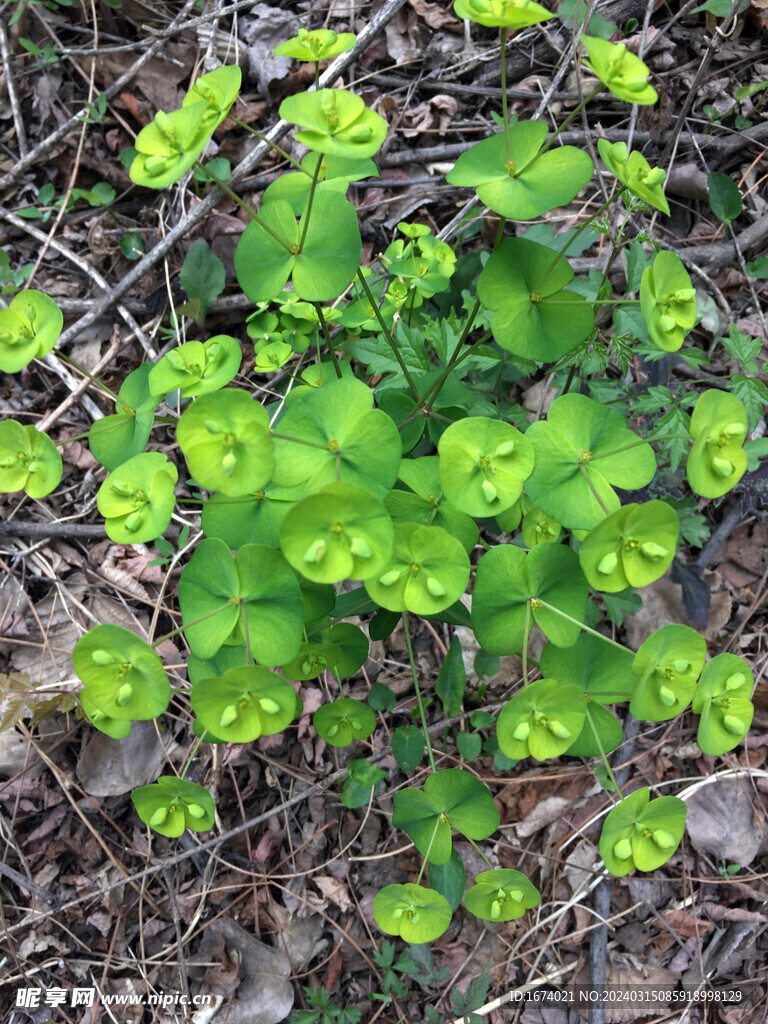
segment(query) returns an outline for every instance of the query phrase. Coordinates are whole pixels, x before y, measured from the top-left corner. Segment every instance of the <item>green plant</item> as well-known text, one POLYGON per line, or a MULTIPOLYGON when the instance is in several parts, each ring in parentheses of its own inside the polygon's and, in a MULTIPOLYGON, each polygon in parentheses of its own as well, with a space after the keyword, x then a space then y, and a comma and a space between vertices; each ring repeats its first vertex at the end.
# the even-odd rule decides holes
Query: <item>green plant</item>
MULTIPOLYGON (((599 757, 598 778, 616 796, 599 844, 606 868, 616 876, 662 866, 681 842, 686 806, 674 796, 651 799, 647 788, 621 798, 606 757, 622 740, 622 724, 608 706, 624 704, 641 721, 666 722, 693 705, 702 751, 718 755, 736 747, 751 726, 753 677, 744 660, 725 654, 708 662, 703 637, 682 624, 660 628, 633 654, 598 629, 602 607, 615 624, 639 606, 635 592, 665 574, 681 537, 704 537, 689 496, 666 502, 665 459, 698 497, 717 499, 733 489, 758 451, 743 446, 766 397, 756 381, 758 347, 731 331, 727 341, 749 373, 716 390, 623 389, 607 371, 625 373, 634 349, 648 359, 680 350, 694 364, 700 356, 684 342, 697 317, 695 292, 678 256, 645 254, 644 238, 628 238, 629 213, 667 209, 663 172, 620 144, 600 144, 600 156, 620 184, 593 216, 562 238, 536 224, 523 236, 505 236, 506 221, 528 222, 573 199, 592 179, 592 159, 537 121, 512 122, 506 109, 506 32, 554 17, 539 5, 502 0, 456 0, 456 13, 501 31, 502 111, 498 132, 467 150, 447 178, 470 189, 501 218, 490 253, 456 251, 423 225, 405 222, 374 267, 360 267, 362 239, 348 184, 372 173, 387 123, 348 90, 324 89, 287 97, 280 110, 310 154, 270 186, 257 213, 248 208, 201 153, 233 104, 241 81, 238 68, 220 68, 195 82, 178 110, 160 113, 138 135, 129 173, 139 187, 166 189, 190 171, 223 187, 249 216, 233 260, 239 286, 256 307, 247 324, 259 374, 285 367, 276 401, 261 405, 243 376, 239 342, 226 334, 182 344, 129 374, 114 399, 116 411, 90 429, 90 450, 108 472, 97 497, 109 536, 121 543, 156 540, 163 557, 182 558, 163 535, 174 511, 180 464, 204 531, 180 572, 178 595, 190 680, 175 696, 191 705, 199 742, 248 742, 289 729, 303 710, 293 682, 325 675, 329 699, 313 715, 314 730, 332 747, 363 742, 398 701, 385 685, 372 686, 367 703, 348 697, 344 681, 366 661, 369 640, 347 617, 371 614, 370 637, 385 639, 402 621, 416 697, 415 721, 393 729, 392 752, 406 775, 429 761, 417 783, 396 790, 392 824, 408 833, 423 860, 415 882, 384 886, 373 902, 382 931, 420 945, 441 936, 459 905, 490 923, 512 920, 539 903, 535 885, 515 869, 494 867, 480 846, 501 823, 490 791, 469 766, 483 752, 508 771, 522 758, 599 757), (435 687, 442 711, 463 725, 439 746, 431 738, 411 640, 411 615, 472 628, 479 644, 478 675, 490 674, 500 655, 521 652, 523 684, 496 717, 483 706, 484 683, 470 692, 458 639, 452 641, 435 687), (568 255, 603 233, 613 259, 625 251, 634 299, 613 295, 607 272, 577 279, 568 255), (539 372, 553 374, 560 395, 534 423, 509 396, 521 379, 539 372), (473 845, 489 866, 468 883, 454 832, 473 845), (528 637, 535 622, 546 636, 538 680, 529 680, 528 637), (153 430, 169 432, 180 450, 144 451, 153 430), (602 215, 614 204, 625 212, 616 231, 602 215), (633 426, 638 414, 654 425, 643 437, 633 426), (177 415, 155 415, 170 394, 177 415), (474 574, 471 613, 461 602, 474 574), (462 767, 444 767, 456 749, 462 767)), ((113 737, 166 712, 172 692, 156 646, 120 626, 105 624, 86 632, 73 651, 84 716, 113 737)), ((0 312, 0 369, 16 372, 54 348, 63 319, 53 301, 29 290, 0 312)), ((61 470, 53 440, 9 420, 0 427, 0 487, 40 497, 57 485, 61 470)), ((213 826, 213 803, 185 772, 134 793, 140 819, 167 837, 213 826)), ((645 105, 656 101, 646 67, 626 46, 583 36, 589 67, 616 98, 645 105)), ((189 316, 201 323, 224 284, 223 268, 205 242, 190 251, 181 274, 189 316)), ((352 809, 376 799, 385 771, 360 756, 350 766, 340 797, 352 809)), ((318 62, 352 41, 318 32, 301 34, 278 49, 287 56, 318 62)), ((318 993, 304 1021, 355 1019, 318 993)), ((386 1000, 403 985, 393 947, 382 949, 386 1000)), ((480 988, 453 1006, 468 1017, 481 1005, 480 988)))

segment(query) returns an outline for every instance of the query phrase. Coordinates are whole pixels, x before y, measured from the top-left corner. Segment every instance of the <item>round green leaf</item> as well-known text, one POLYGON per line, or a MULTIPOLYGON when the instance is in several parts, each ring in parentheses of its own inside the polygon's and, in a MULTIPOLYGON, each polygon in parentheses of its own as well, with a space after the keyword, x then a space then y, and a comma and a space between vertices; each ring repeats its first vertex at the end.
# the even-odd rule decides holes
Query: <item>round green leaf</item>
POLYGON ((582 731, 586 715, 583 691, 575 684, 561 685, 554 679, 542 679, 526 686, 504 706, 497 721, 497 736, 500 750, 508 757, 518 760, 531 756, 538 760, 558 757, 572 745, 582 731))
POLYGON ((591 306, 577 293, 566 288, 573 278, 573 270, 564 258, 559 256, 548 247, 522 238, 505 238, 490 257, 478 280, 478 296, 483 304, 493 312, 491 325, 496 343, 509 352, 540 363, 555 361, 584 341, 594 326, 594 315, 591 306))
POLYGON ((407 523, 425 525, 434 525, 440 527, 458 539, 469 555, 477 544, 479 532, 476 524, 469 516, 459 511, 446 502, 442 496, 429 501, 408 491, 393 489, 387 496, 384 503, 394 525, 399 526, 407 523))
POLYGON ((741 402, 730 393, 712 388, 700 395, 692 414, 690 431, 695 441, 687 458, 686 473, 691 487, 699 495, 710 498, 719 497, 726 493, 736 485, 747 468, 747 455, 742 446, 746 437, 748 426, 747 412, 741 402))
POLYGON ((634 691, 636 680, 632 673, 633 653, 627 649, 620 649, 591 634, 582 633, 574 645, 566 649, 548 643, 542 651, 540 661, 541 673, 546 677, 557 679, 562 684, 575 684, 580 686, 584 692, 589 694, 591 703, 611 704, 628 700, 634 691))
POLYGON ((674 509, 665 502, 656 500, 643 504, 629 504, 613 513, 592 529, 582 542, 579 552, 580 565, 590 584, 598 590, 609 593, 621 592, 628 586, 639 587, 646 586, 663 576, 675 555, 679 531, 679 519, 674 509))
POLYGON ((532 0, 506 0, 455 0, 454 9, 457 17, 474 21, 485 26, 518 29, 530 26, 554 17, 552 13, 532 0))
POLYGON ((369 639, 363 631, 352 623, 342 622, 333 625, 327 632, 327 641, 340 649, 341 655, 334 669, 341 678, 346 678, 356 673, 365 663, 369 655, 370 645, 369 639))
POLYGON ((392 825, 403 829, 410 837, 421 854, 433 864, 446 864, 451 857, 451 828, 474 840, 485 839, 499 827, 500 818, 488 788, 473 775, 459 769, 448 769, 435 772, 427 778, 423 790, 408 788, 398 791, 394 796, 392 825))
POLYGON ((382 502, 365 489, 352 484, 332 484, 300 501, 286 515, 280 529, 281 545, 287 559, 294 568, 315 582, 332 583, 348 579, 364 579, 382 571, 391 558, 394 532, 391 520, 382 502))
POLYGON ((86 717, 96 729, 114 739, 121 739, 126 737, 131 733, 132 724, 131 720, 114 719, 100 711, 96 706, 85 688, 79 694, 83 710, 86 717))
POLYGON ((151 363, 144 363, 128 375, 119 390, 115 414, 93 422, 89 434, 89 446, 94 457, 109 470, 113 470, 134 456, 144 451, 154 420, 154 410, 161 396, 152 394, 149 384, 149 374, 153 368, 151 363))
POLYGON ((501 922, 517 919, 523 916, 526 910, 539 905, 541 901, 540 893, 525 875, 513 869, 496 869, 482 872, 476 876, 475 883, 466 894, 464 902, 467 910, 482 920, 501 922))
POLYGON ((429 880, 431 887, 447 900, 453 912, 457 910, 463 898, 466 884, 466 872, 459 850, 453 849, 449 861, 443 865, 429 864, 429 880))
MULTIPOLYGON (((472 146, 460 156, 445 180, 454 185, 475 187, 481 201, 501 216, 520 221, 532 220, 550 209, 568 204, 591 179, 594 169, 592 161, 586 152, 573 146, 556 146, 538 156, 547 136, 547 125, 538 121, 524 121, 509 128, 511 159, 508 155, 505 133, 501 132, 472 146)), ((550 263, 556 256, 550 249, 550 263)))
POLYGON ((280 547, 279 532, 283 520, 296 501, 304 496, 304 488, 286 489, 269 483, 253 494, 234 498, 214 493, 203 506, 201 518, 202 528, 206 536, 223 540, 231 549, 237 549, 246 544, 256 543, 276 548, 280 547))
POLYGON ((388 885, 377 893, 374 899, 374 915, 379 926, 385 933, 402 937, 405 942, 422 944, 433 941, 446 931, 452 916, 451 908, 445 897, 430 889, 412 883, 388 885))
POLYGON ((42 358, 53 348, 61 332, 63 324, 63 314, 57 305, 46 294, 33 289, 27 289, 16 295, 6 309, 0 309, 0 372, 15 373, 21 370, 34 358, 42 358))
POLYGON ((196 481, 209 490, 216 490, 228 496, 243 496, 252 494, 270 480, 274 466, 274 446, 269 431, 269 421, 266 411, 246 390, 226 389, 201 396, 185 410, 177 426, 177 438, 190 470, 196 481))
POLYGON ((680 798, 665 796, 650 800, 649 788, 640 788, 622 800, 609 814, 604 823, 599 844, 600 853, 608 870, 617 878, 626 875, 636 867, 643 871, 653 871, 670 859, 681 841, 685 825, 686 805, 680 798))
POLYGON ((354 45, 357 37, 354 33, 338 33, 329 29, 317 29, 310 31, 305 28, 300 28, 296 36, 277 46, 274 50, 275 55, 289 57, 296 60, 317 62, 330 59, 351 49, 354 45))
POLYGON ((373 409, 373 395, 365 384, 352 377, 330 380, 320 388, 309 390, 293 401, 275 428, 277 434, 300 439, 303 443, 281 437, 275 439, 277 465, 274 474, 275 483, 289 488, 306 482, 308 490, 315 491, 331 483, 340 482, 366 488, 382 501, 396 479, 401 460, 401 445, 397 429, 390 417, 380 410, 373 409))
POLYGON ((697 681, 705 662, 707 650, 704 638, 694 630, 687 626, 675 624, 662 627, 654 632, 639 648, 633 661, 632 672, 640 678, 630 703, 630 711, 637 719, 651 721, 666 721, 680 714, 691 701, 697 681))
POLYGON ((160 359, 149 374, 149 386, 153 394, 164 394, 179 389, 183 398, 194 397, 218 390, 231 381, 239 370, 242 359, 240 347, 236 339, 227 335, 216 335, 203 343, 196 341, 188 342, 172 350, 160 359))
POLYGON ((472 603, 472 622, 477 640, 486 652, 496 655, 515 653, 521 649, 525 636, 526 604, 531 600, 528 628, 535 621, 551 641, 559 646, 568 647, 577 641, 585 614, 588 586, 574 552, 561 545, 539 545, 527 553, 512 545, 499 545, 482 556, 478 565, 472 603), (578 621, 574 623, 540 604, 543 600, 578 621))
POLYGON ((615 410, 583 395, 570 393, 554 400, 545 423, 540 420, 529 427, 525 437, 533 443, 536 459, 533 473, 526 483, 526 493, 534 503, 569 529, 590 529, 603 520, 606 513, 596 496, 611 513, 621 506, 613 487, 631 490, 644 487, 653 477, 657 463, 651 446, 644 443, 628 428, 622 415, 615 410))
POLYGON ((155 831, 165 836, 173 838, 180 836, 186 827, 194 831, 206 831, 212 828, 215 820, 215 810, 213 798, 201 785, 173 776, 161 776, 155 784, 139 787, 132 792, 131 799, 141 820, 155 831))
POLYGON ((140 131, 134 143, 137 154, 129 169, 129 176, 135 183, 149 188, 164 189, 179 180, 201 154, 209 138, 213 127, 210 122, 208 102, 198 101, 168 113, 158 111, 154 119, 140 131))
POLYGON ((61 480, 62 472, 62 460, 57 447, 46 434, 39 431, 31 424, 25 426, 14 420, 8 419, 0 422, 0 493, 11 493, 22 489, 32 498, 41 498, 52 492, 61 480))
POLYGON ((238 95, 242 80, 242 72, 237 64, 218 67, 205 74, 195 81, 184 98, 182 106, 187 107, 204 101, 207 106, 203 121, 206 132, 211 133, 222 123, 238 95))
POLYGON ((704 668, 693 698, 692 710, 701 716, 697 736, 698 745, 705 754, 718 756, 733 749, 741 742, 749 731, 754 713, 754 708, 751 699, 754 683, 752 671, 746 661, 729 653, 723 653, 712 659, 704 668))
POLYGON ((296 140, 314 151, 346 158, 360 158, 371 157, 378 151, 386 136, 387 126, 385 119, 367 108, 362 98, 345 90, 335 89, 322 89, 315 92, 296 94, 283 100, 279 110, 281 118, 301 126, 303 130, 295 132, 296 140))
POLYGON ((648 84, 649 68, 642 60, 628 50, 625 43, 614 44, 601 38, 581 34, 580 41, 590 58, 583 61, 591 71, 603 82, 613 95, 631 104, 653 105, 659 97, 656 91, 648 84))
POLYGON ((89 700, 98 711, 110 718, 125 721, 157 718, 167 707, 170 699, 170 685, 161 660, 151 647, 129 630, 115 625, 105 624, 94 628, 76 642, 72 655, 74 669, 86 688, 89 700))
POLYGON ((533 469, 534 459, 533 447, 523 434, 508 423, 484 417, 470 417, 451 424, 442 435, 438 446, 441 485, 448 501, 461 511, 475 517, 483 517, 499 514, 514 503, 521 495, 524 481, 529 477, 533 469))
POLYGON ((337 747, 347 746, 356 741, 366 739, 374 731, 376 720, 374 712, 365 703, 349 698, 341 698, 328 704, 320 705, 313 717, 313 724, 316 731, 329 745, 337 747))
POLYGON ((109 537, 117 543, 128 544, 144 543, 158 538, 169 525, 175 503, 174 489, 179 476, 176 467, 161 452, 145 452, 130 459, 108 475, 97 493, 97 508, 105 518, 105 528, 109 537))
POLYGON ((468 556, 460 541, 439 527, 406 523, 395 528, 392 557, 381 573, 366 580, 365 587, 371 598, 382 607, 391 611, 410 611, 418 615, 434 615, 451 605, 463 594, 469 580, 470 565, 468 556))
POLYGON ((653 207, 668 215, 670 211, 662 186, 666 178, 666 171, 659 167, 651 168, 647 160, 638 150, 629 154, 625 141, 612 144, 605 139, 598 139, 598 148, 601 158, 609 170, 639 198, 653 207))
POLYGON ((215 736, 228 742, 243 743, 251 742, 263 735, 272 735, 282 732, 299 714, 298 698, 290 684, 282 677, 262 666, 241 666, 227 670, 222 677, 204 679, 194 683, 190 693, 190 703, 201 724, 215 736))

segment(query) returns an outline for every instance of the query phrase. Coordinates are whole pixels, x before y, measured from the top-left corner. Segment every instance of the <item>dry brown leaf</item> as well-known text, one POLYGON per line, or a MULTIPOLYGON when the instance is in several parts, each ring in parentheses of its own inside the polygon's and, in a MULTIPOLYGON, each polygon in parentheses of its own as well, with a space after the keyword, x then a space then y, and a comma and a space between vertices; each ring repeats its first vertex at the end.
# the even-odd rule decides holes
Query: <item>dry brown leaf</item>
POLYGON ((738 779, 726 779, 703 786, 687 800, 686 833, 695 849, 701 852, 746 866, 754 860, 764 845, 764 832, 754 817, 753 807, 746 789, 746 783, 738 779))
POLYGON ((337 879, 325 876, 318 876, 313 878, 313 882, 317 887, 325 898, 329 900, 340 908, 343 912, 349 912, 355 909, 354 905, 349 895, 346 885, 337 879))

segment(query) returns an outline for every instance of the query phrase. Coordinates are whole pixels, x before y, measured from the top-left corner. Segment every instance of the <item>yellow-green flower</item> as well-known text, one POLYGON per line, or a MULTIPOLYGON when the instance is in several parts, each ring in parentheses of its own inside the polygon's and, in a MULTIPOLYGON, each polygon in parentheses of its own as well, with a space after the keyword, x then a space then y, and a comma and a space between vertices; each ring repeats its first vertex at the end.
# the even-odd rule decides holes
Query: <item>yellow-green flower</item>
POLYGON ((628 51, 624 43, 614 44, 600 38, 581 35, 581 41, 589 57, 584 63, 607 87, 614 96, 627 102, 642 105, 653 105, 658 97, 656 92, 648 83, 649 68, 642 60, 628 51))
POLYGON ((554 17, 552 13, 532 0, 455 0, 454 11, 459 18, 471 20, 487 27, 498 27, 519 29, 536 24, 554 17))
POLYGON ((659 167, 651 168, 646 159, 637 150, 628 155, 627 145, 623 142, 611 143, 601 138, 598 142, 599 154, 607 168, 629 188, 632 193, 653 207, 668 215, 670 211, 662 186, 666 178, 666 171, 659 167))

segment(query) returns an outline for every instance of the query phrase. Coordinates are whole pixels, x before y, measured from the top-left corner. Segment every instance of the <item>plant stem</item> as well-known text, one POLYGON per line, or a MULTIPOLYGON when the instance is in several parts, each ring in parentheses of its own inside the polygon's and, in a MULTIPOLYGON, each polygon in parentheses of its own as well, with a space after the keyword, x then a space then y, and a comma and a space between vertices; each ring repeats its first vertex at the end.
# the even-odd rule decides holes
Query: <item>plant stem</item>
POLYGON ((516 174, 520 174, 525 170, 537 159, 549 150, 569 124, 579 115, 586 105, 598 93, 603 90, 604 86, 600 83, 588 94, 579 103, 556 130, 550 138, 545 142, 543 146, 516 174))
POLYGON ((681 439, 692 440, 691 434, 678 434, 664 433, 645 439, 640 438, 621 447, 605 452, 593 455, 590 461, 594 461, 619 454, 643 444, 648 444, 667 439, 681 439))
POLYGON ((186 629, 218 614, 229 607, 232 607, 232 603, 228 601, 217 608, 202 615, 188 622, 184 622, 181 626, 151 641, 151 646, 156 647, 166 640, 171 638, 186 629))
POLYGON ((578 465, 580 470, 583 474, 592 493, 596 501, 606 516, 610 515, 610 511, 607 507, 597 491, 588 471, 583 463, 579 462, 578 465))
POLYGON ((317 442, 312 442, 301 438, 272 431, 270 435, 274 438, 293 442, 307 446, 324 450, 328 450, 327 446, 317 442))
POLYGON ((319 175, 324 155, 320 154, 316 164, 314 173, 311 180, 310 189, 306 210, 302 218, 302 231, 299 244, 299 253, 303 250, 304 245, 309 225, 314 197, 317 185, 319 179, 319 175))
POLYGON ((440 817, 438 816, 435 822, 435 826, 427 848, 426 854, 424 855, 417 878, 416 883, 418 885, 420 884, 424 871, 428 862, 428 858, 433 844, 437 834, 438 829, 440 825, 440 817))
POLYGON ((240 613, 243 623, 244 643, 246 664, 249 664, 251 660, 250 649, 250 644, 249 627, 246 606, 244 599, 240 598, 240 613))
MULTIPOLYGON (((59 348, 55 348, 54 352, 57 357, 87 378, 105 393, 116 403, 120 400, 116 394, 82 366, 65 354, 59 348)), ((74 438, 69 438, 66 440, 74 440, 74 438)))
MULTIPOLYGON (((284 150, 265 136, 229 113, 228 118, 267 145, 276 152, 283 158, 303 173, 307 173, 300 163, 293 158, 284 150)), ((206 173, 211 174, 207 167, 205 169, 206 173)))
POLYGON ((202 737, 197 737, 194 745, 183 767, 179 777, 180 779, 184 779, 186 774, 190 767, 197 751, 200 745, 203 741, 202 737))
POLYGON ((313 302, 318 318, 334 368, 337 378, 341 379, 342 375, 341 369, 322 309, 320 302, 313 302))
POLYGON ((524 624, 524 638, 522 652, 522 669, 524 686, 528 684, 528 643, 530 627, 531 611, 531 599, 529 598, 526 603, 525 619, 524 624))
MULTIPOLYGON (((228 196, 239 206, 264 230, 270 235, 287 251, 292 255, 296 255, 291 250, 291 246, 268 225, 244 200, 222 180, 207 168, 203 168, 205 171, 228 196)), ((203 167, 198 160, 194 166, 203 167)))
POLYGON ((613 192, 609 197, 576 231, 561 248, 555 256, 541 280, 535 286, 534 291, 540 291, 542 287, 556 266, 576 239, 588 228, 592 225, 597 218, 625 191, 625 186, 613 192))
POLYGON ((615 788, 618 799, 621 799, 621 791, 605 752, 601 740, 590 713, 589 702, 586 705, 586 716, 598 747, 603 764, 615 788))
POLYGON ((615 641, 583 623, 540 598, 536 598, 542 606, 554 612, 563 618, 572 623, 579 626, 582 630, 598 638, 623 652, 627 652, 627 648, 615 641))
POLYGON ((369 303, 388 343, 417 401, 420 401, 419 391, 407 367, 396 343, 384 320, 376 300, 369 286, 361 269, 356 274, 363 288, 369 303))
POLYGON ((490 860, 483 852, 476 842, 468 836, 461 832, 462 835, 470 844, 485 862, 489 868, 494 869, 494 865, 490 860))
POLYGON ((508 111, 507 83, 506 78, 506 44, 507 28, 502 26, 499 30, 500 36, 500 69, 502 100, 502 114, 504 126, 508 171, 511 175, 513 172, 513 167, 510 130, 508 111))
POLYGON ((402 618, 404 631, 411 669, 417 700, 424 738, 425 740, 432 773, 437 771, 433 752, 430 740, 420 688, 418 682, 417 673, 408 624, 407 613, 403 611, 402 618))

